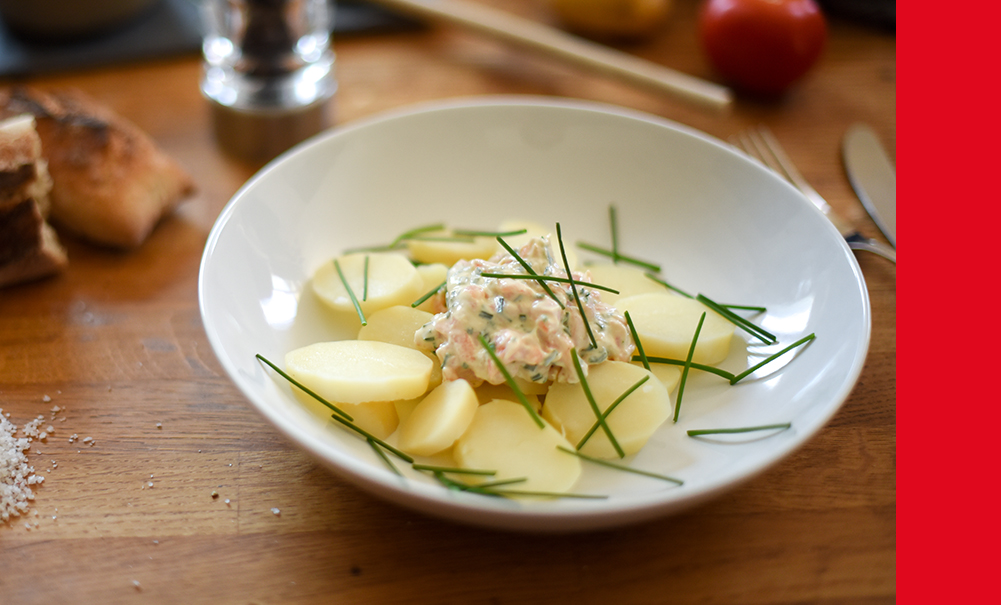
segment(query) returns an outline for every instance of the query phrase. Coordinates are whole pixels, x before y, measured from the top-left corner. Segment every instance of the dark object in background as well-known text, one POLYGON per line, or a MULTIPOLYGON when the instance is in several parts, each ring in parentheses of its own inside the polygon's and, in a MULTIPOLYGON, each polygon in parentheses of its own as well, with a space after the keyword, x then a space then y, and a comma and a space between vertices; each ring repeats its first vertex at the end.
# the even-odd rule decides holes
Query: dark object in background
MULTIPOLYGON (((16 34, 0 14, 0 76, 24 76, 195 54, 200 52, 202 40, 201 22, 197 4, 189 0, 155 0, 152 6, 112 31, 105 30, 103 35, 64 40, 60 43, 16 34)), ((369 34, 411 30, 421 27, 418 22, 372 4, 358 0, 340 0, 335 2, 334 35, 341 35, 369 34)), ((36 0, 0 0, 9 3, 29 4, 36 0)), ((71 0, 83 6, 90 6, 90 0, 71 0)))
POLYGON ((888 31, 895 32, 896 26, 896 0, 817 0, 824 12, 831 17, 837 17, 888 31))

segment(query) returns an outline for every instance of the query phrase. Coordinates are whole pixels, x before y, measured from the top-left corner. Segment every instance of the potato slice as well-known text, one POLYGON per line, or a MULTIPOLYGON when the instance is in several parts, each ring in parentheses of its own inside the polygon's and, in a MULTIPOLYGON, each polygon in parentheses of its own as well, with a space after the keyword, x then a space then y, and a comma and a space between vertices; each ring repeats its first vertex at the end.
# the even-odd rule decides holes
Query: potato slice
MULTIPOLYGON (((446 280, 449 267, 443 263, 419 264, 416 269, 421 278, 423 283, 422 290, 422 296, 432 289, 440 285, 446 280)), ((434 313, 433 296, 420 304, 417 308, 430 313, 434 313)))
POLYGON ((337 403, 338 407, 353 418, 352 423, 380 439, 386 439, 397 430, 400 421, 395 402, 389 401, 380 401, 357 404, 337 403))
POLYGON ((358 333, 358 340, 379 341, 409 348, 417 348, 414 340, 416 331, 426 323, 432 320, 434 316, 430 313, 407 306, 397 305, 380 310, 367 317, 367 325, 361 327, 358 333))
MULTIPOLYGON (((519 401, 513 389, 506 384, 495 385, 488 383, 484 383, 474 389, 477 397, 480 404, 485 404, 496 399, 518 402, 519 401)), ((542 404, 538 395, 522 392, 537 412, 541 410, 542 404)))
POLYGON ((619 291, 619 294, 604 291, 600 292, 602 302, 614 305, 617 300, 631 296, 647 293, 667 293, 666 288, 647 277, 642 269, 627 265, 619 264, 601 263, 586 266, 590 274, 592 283, 608 287, 619 291))
POLYGON ((380 402, 410 399, 421 396, 427 390, 433 364, 427 355, 417 350, 377 341, 348 340, 317 343, 291 351, 285 357, 286 372, 293 378, 329 401, 355 404, 376 401, 380 402))
POLYGON ((476 395, 468 382, 462 379, 444 383, 429 393, 414 409, 407 419, 400 426, 398 440, 398 448, 409 454, 420 456, 431 456, 451 447, 455 442, 467 429, 479 405, 476 395))
MULTIPOLYGON (((667 389, 658 379, 649 379, 620 403, 607 417, 607 423, 625 454, 630 455, 640 450, 671 413, 671 404, 667 389)), ((587 399, 580 383, 556 382, 550 390, 543 409, 543 416, 555 426, 563 431, 569 441, 576 445, 596 422, 597 418, 587 399)), ((599 409, 603 412, 628 389, 645 376, 652 375, 641 366, 626 362, 610 361, 590 367, 587 382, 599 409)), ((581 453, 603 458, 618 458, 618 454, 603 429, 599 428, 591 436, 581 449, 581 453)))
MULTIPOLYGON (((356 253, 338 257, 337 261, 363 312, 367 315, 395 305, 409 305, 422 295, 422 280, 414 266, 402 255, 390 253, 356 253), (365 285, 365 257, 369 257, 367 295, 365 285)), ((322 301, 337 311, 354 311, 354 305, 333 263, 329 262, 322 265, 315 273, 312 280, 313 290, 322 301)))
POLYGON ((572 445, 547 422, 541 430, 521 404, 503 400, 495 400, 478 407, 470 425, 454 446, 453 455, 458 465, 464 469, 493 470, 497 473, 486 480, 525 478, 526 482, 510 485, 511 489, 556 492, 565 492, 573 487, 581 473, 581 460, 575 456, 559 450, 558 446, 573 450, 572 445))
MULTIPOLYGON (((682 368, 678 366, 659 363, 651 363, 651 371, 661 382, 669 393, 673 391, 678 386, 682 372, 682 368)), ((635 365, 642 367, 642 362, 631 362, 635 365)))
POLYGON ((621 312, 629 311, 647 356, 657 356, 685 360, 700 317, 703 312, 707 314, 694 352, 693 361, 705 364, 717 364, 727 357, 735 328, 733 324, 698 301, 670 293, 647 293, 619 299, 615 306, 621 312))
POLYGON ((440 263, 450 267, 460 260, 483 259, 488 259, 494 254, 497 243, 494 238, 480 236, 467 238, 471 241, 435 241, 429 238, 443 238, 462 237, 452 235, 451 231, 443 230, 421 234, 422 239, 414 239, 406 240, 406 244, 411 257, 415 260, 422 263, 440 263))

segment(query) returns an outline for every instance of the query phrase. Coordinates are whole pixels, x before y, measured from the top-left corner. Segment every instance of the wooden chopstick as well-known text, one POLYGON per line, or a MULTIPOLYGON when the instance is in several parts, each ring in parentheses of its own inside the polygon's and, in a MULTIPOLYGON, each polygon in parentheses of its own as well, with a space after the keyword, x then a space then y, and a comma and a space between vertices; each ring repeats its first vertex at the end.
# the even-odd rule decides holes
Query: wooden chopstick
POLYGON ((732 102, 732 93, 728 88, 696 78, 618 50, 574 36, 557 29, 486 6, 465 0, 370 0, 379 4, 419 17, 425 17, 435 21, 443 21, 472 29, 506 41, 529 47, 617 78, 661 92, 665 92, 683 101, 706 108, 718 110, 728 110, 732 102))

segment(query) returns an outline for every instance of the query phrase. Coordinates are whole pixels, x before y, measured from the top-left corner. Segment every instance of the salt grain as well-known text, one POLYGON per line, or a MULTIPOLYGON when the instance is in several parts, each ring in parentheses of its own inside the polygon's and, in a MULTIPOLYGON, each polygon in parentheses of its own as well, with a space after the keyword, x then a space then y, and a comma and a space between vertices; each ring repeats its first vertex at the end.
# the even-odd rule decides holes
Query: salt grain
MULTIPOLYGON (((17 517, 28 512, 28 502, 35 500, 31 486, 40 484, 45 478, 34 474, 34 468, 30 466, 24 453, 30 449, 31 437, 27 431, 37 431, 37 424, 32 425, 33 421, 29 423, 22 429, 26 436, 21 438, 15 438, 17 427, 8 420, 10 413, 5 413, 0 408, 0 522, 6 522, 12 517, 17 517)), ((31 530, 31 524, 26 523, 26 528, 31 530)))
POLYGON ((271 508, 271 512, 275 515, 277 516, 280 515, 280 509, 276 508, 271 508))

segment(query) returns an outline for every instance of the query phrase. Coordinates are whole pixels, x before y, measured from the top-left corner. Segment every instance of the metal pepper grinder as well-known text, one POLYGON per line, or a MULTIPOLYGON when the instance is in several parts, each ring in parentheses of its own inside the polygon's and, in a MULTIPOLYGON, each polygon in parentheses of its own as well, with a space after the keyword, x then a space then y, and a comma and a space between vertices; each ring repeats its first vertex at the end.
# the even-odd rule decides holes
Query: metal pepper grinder
POLYGON ((203 17, 206 31, 203 43, 204 64, 200 90, 210 103, 216 139, 224 150, 238 157, 255 160, 268 160, 330 125, 331 101, 337 86, 334 74, 334 56, 330 40, 332 8, 327 0, 206 0, 203 5, 203 17))

